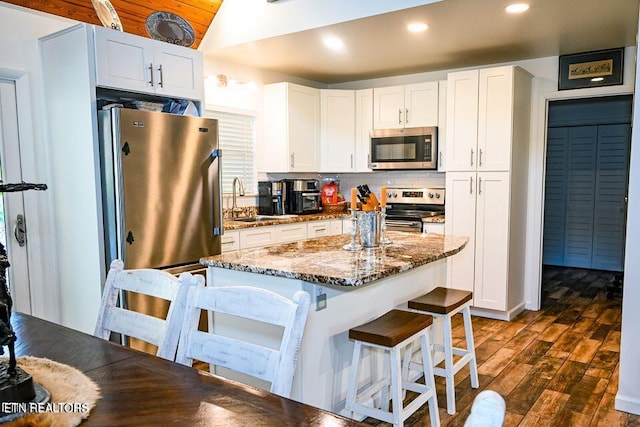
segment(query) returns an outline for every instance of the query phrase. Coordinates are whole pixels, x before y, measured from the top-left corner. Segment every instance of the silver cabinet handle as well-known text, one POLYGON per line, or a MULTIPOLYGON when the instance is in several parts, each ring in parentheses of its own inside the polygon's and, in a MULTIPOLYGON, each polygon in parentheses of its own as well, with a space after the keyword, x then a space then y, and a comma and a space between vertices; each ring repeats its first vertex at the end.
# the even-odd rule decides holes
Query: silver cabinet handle
POLYGON ((471 149, 470 154, 470 165, 473 166, 474 151, 475 150, 471 149))
POLYGON ((148 68, 150 73, 150 79, 149 83, 153 88, 154 84, 154 72, 153 65, 151 62, 148 68))
POLYGON ((293 152, 290 156, 290 167, 293 168, 295 163, 294 160, 294 154, 293 152))
POLYGON ((229 241, 223 242, 220 244, 224 245, 228 245, 236 243, 235 242, 235 240, 231 240, 229 241))
POLYGON ((479 149, 479 166, 482 166, 482 156, 483 152, 482 149, 479 149))
POLYGON ((326 230, 326 228, 317 228, 319 229, 315 229, 315 231, 316 233, 321 232, 327 231, 326 230))
POLYGON ((482 181, 480 176, 478 179, 478 196, 479 194, 480 196, 481 192, 482 181))
POLYGON ((409 122, 409 116, 408 109, 409 108, 405 109, 405 123, 408 124, 409 122))
POLYGON ((470 194, 473 194, 473 177, 470 177, 470 194))
POLYGON ((401 115, 402 115, 402 111, 403 110, 399 109, 398 122, 398 124, 402 124, 402 120, 401 115))
POLYGON ((442 160, 443 154, 442 156, 442 151, 440 151, 439 154, 439 166, 442 166, 442 160))
POLYGON ((161 64, 158 68, 159 74, 159 81, 158 83, 159 87, 163 88, 163 69, 161 64))
POLYGON ((352 153, 350 156, 350 161, 351 167, 353 170, 354 166, 354 156, 352 153))

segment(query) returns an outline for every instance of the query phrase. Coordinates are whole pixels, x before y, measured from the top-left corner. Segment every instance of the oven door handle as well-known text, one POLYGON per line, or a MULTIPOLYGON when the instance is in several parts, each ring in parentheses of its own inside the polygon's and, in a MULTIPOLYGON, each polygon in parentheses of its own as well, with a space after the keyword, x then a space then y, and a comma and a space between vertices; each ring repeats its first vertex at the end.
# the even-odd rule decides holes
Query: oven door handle
POLYGON ((312 192, 308 193, 302 193, 301 195, 304 197, 313 197, 320 196, 320 193, 318 192, 312 192))
POLYGON ((412 221, 392 220, 386 220, 386 225, 391 227, 396 226, 401 227, 399 226, 406 227, 421 227, 423 223, 416 221, 412 221))

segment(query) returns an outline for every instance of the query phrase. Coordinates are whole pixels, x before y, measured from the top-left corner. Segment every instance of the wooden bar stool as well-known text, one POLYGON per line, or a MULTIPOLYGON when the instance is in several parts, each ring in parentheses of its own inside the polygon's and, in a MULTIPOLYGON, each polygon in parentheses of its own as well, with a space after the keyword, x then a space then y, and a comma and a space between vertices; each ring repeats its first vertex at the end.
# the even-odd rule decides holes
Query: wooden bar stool
POLYGON ((432 317, 418 313, 400 310, 391 310, 379 318, 349 330, 349 338, 355 340, 354 350, 347 394, 346 409, 351 417, 358 413, 391 423, 395 426, 402 426, 404 421, 427 401, 429 402, 429 410, 432 427, 440 425, 429 340, 427 328, 432 324, 432 317), (385 350, 385 370, 384 377, 371 385, 364 391, 357 393, 357 387, 360 358, 363 345, 385 350), (420 342, 425 384, 403 380, 401 369, 401 349, 410 348, 414 341, 420 342), (366 406, 361 402, 374 396, 379 390, 381 394, 381 408, 366 406), (410 390, 419 394, 405 408, 403 404, 404 390, 410 390), (392 412, 388 411, 390 398, 392 402, 392 412))
MULTIPOLYGON (((454 376, 465 364, 469 363, 472 388, 478 388, 478 376, 470 309, 472 296, 472 292, 441 287, 437 287, 430 292, 408 302, 408 308, 428 314, 443 321, 443 346, 434 344, 433 350, 439 350, 444 352, 445 369, 434 367, 434 374, 445 377, 448 415, 456 413, 455 404, 455 387, 454 376), (454 315, 461 312, 463 316, 466 345, 466 349, 453 347, 451 320, 454 315), (453 362, 453 355, 462 356, 457 362, 453 362)), ((406 360, 407 366, 416 365, 406 360)))

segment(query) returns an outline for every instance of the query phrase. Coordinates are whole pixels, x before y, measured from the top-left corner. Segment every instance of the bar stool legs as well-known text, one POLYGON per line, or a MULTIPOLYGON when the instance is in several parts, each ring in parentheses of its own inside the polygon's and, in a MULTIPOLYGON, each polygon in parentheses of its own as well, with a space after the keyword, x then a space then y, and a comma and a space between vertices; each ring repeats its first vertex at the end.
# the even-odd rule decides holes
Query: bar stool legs
POLYGON ((428 402, 432 427, 440 424, 428 333, 427 329, 431 323, 431 316, 399 310, 392 310, 374 321, 349 330, 349 337, 355 340, 354 350, 347 394, 346 409, 350 417, 354 417, 355 412, 391 423, 395 426, 402 426, 404 421, 424 404, 428 402), (388 363, 384 364, 389 367, 383 374, 383 378, 359 393, 357 391, 359 365, 363 346, 381 349, 388 354, 388 363), (402 350, 417 341, 420 345, 425 384, 409 381, 402 374, 402 350), (366 405, 362 402, 371 399, 377 392, 381 392, 381 408, 376 408, 366 405), (419 394, 404 407, 403 401, 405 389, 419 394), (390 398, 392 410, 388 412, 390 398))
MULTIPOLYGON (((435 318, 443 319, 443 345, 433 345, 434 350, 442 350, 444 354, 444 368, 434 368, 434 375, 445 377, 448 414, 455 414, 456 410, 455 397, 455 383, 454 376, 464 365, 469 364, 471 385, 474 389, 479 387, 478 377, 470 309, 472 292, 439 287, 427 294, 408 302, 409 308, 431 315, 435 318), (466 349, 453 347, 451 318, 458 313, 462 313, 465 333, 466 349), (454 364, 454 356, 460 357, 454 364)), ((409 363, 409 368, 413 367, 414 363, 409 363)))

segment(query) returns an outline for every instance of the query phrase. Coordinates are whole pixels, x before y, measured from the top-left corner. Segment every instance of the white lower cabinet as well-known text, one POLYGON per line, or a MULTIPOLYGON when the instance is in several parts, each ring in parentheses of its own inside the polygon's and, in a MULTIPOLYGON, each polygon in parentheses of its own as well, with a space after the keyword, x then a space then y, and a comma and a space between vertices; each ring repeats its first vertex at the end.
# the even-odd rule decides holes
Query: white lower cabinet
POLYGON ((516 274, 524 262, 523 256, 518 265, 510 262, 510 253, 513 252, 514 261, 522 253, 519 241, 524 241, 524 235, 510 236, 511 217, 510 172, 448 172, 446 177, 447 199, 446 206, 447 220, 445 224, 445 234, 470 237, 469 243, 460 253, 448 258, 447 277, 447 287, 473 291, 473 307, 506 312, 513 308, 514 302, 521 300, 523 285, 516 274))
POLYGON ((343 221, 339 219, 337 220, 331 220, 330 223, 330 235, 339 235, 343 233, 343 221))
POLYGON ((440 234, 445 234, 445 224, 443 223, 424 223, 423 226, 423 232, 427 233, 440 234))
POLYGON ((241 250, 267 246, 277 243, 276 232, 276 227, 256 227, 239 231, 240 241, 240 248, 241 250))
POLYGON ((221 252, 224 253, 236 251, 240 249, 240 240, 238 231, 227 231, 222 235, 221 242, 221 252))
POLYGON ((308 234, 306 225, 303 223, 294 223, 285 225, 270 227, 269 228, 276 228, 276 237, 277 241, 273 243, 285 243, 302 240, 306 239, 308 234))
POLYGON ((315 221, 307 224, 307 236, 309 239, 326 236, 330 236, 330 221, 315 221))

